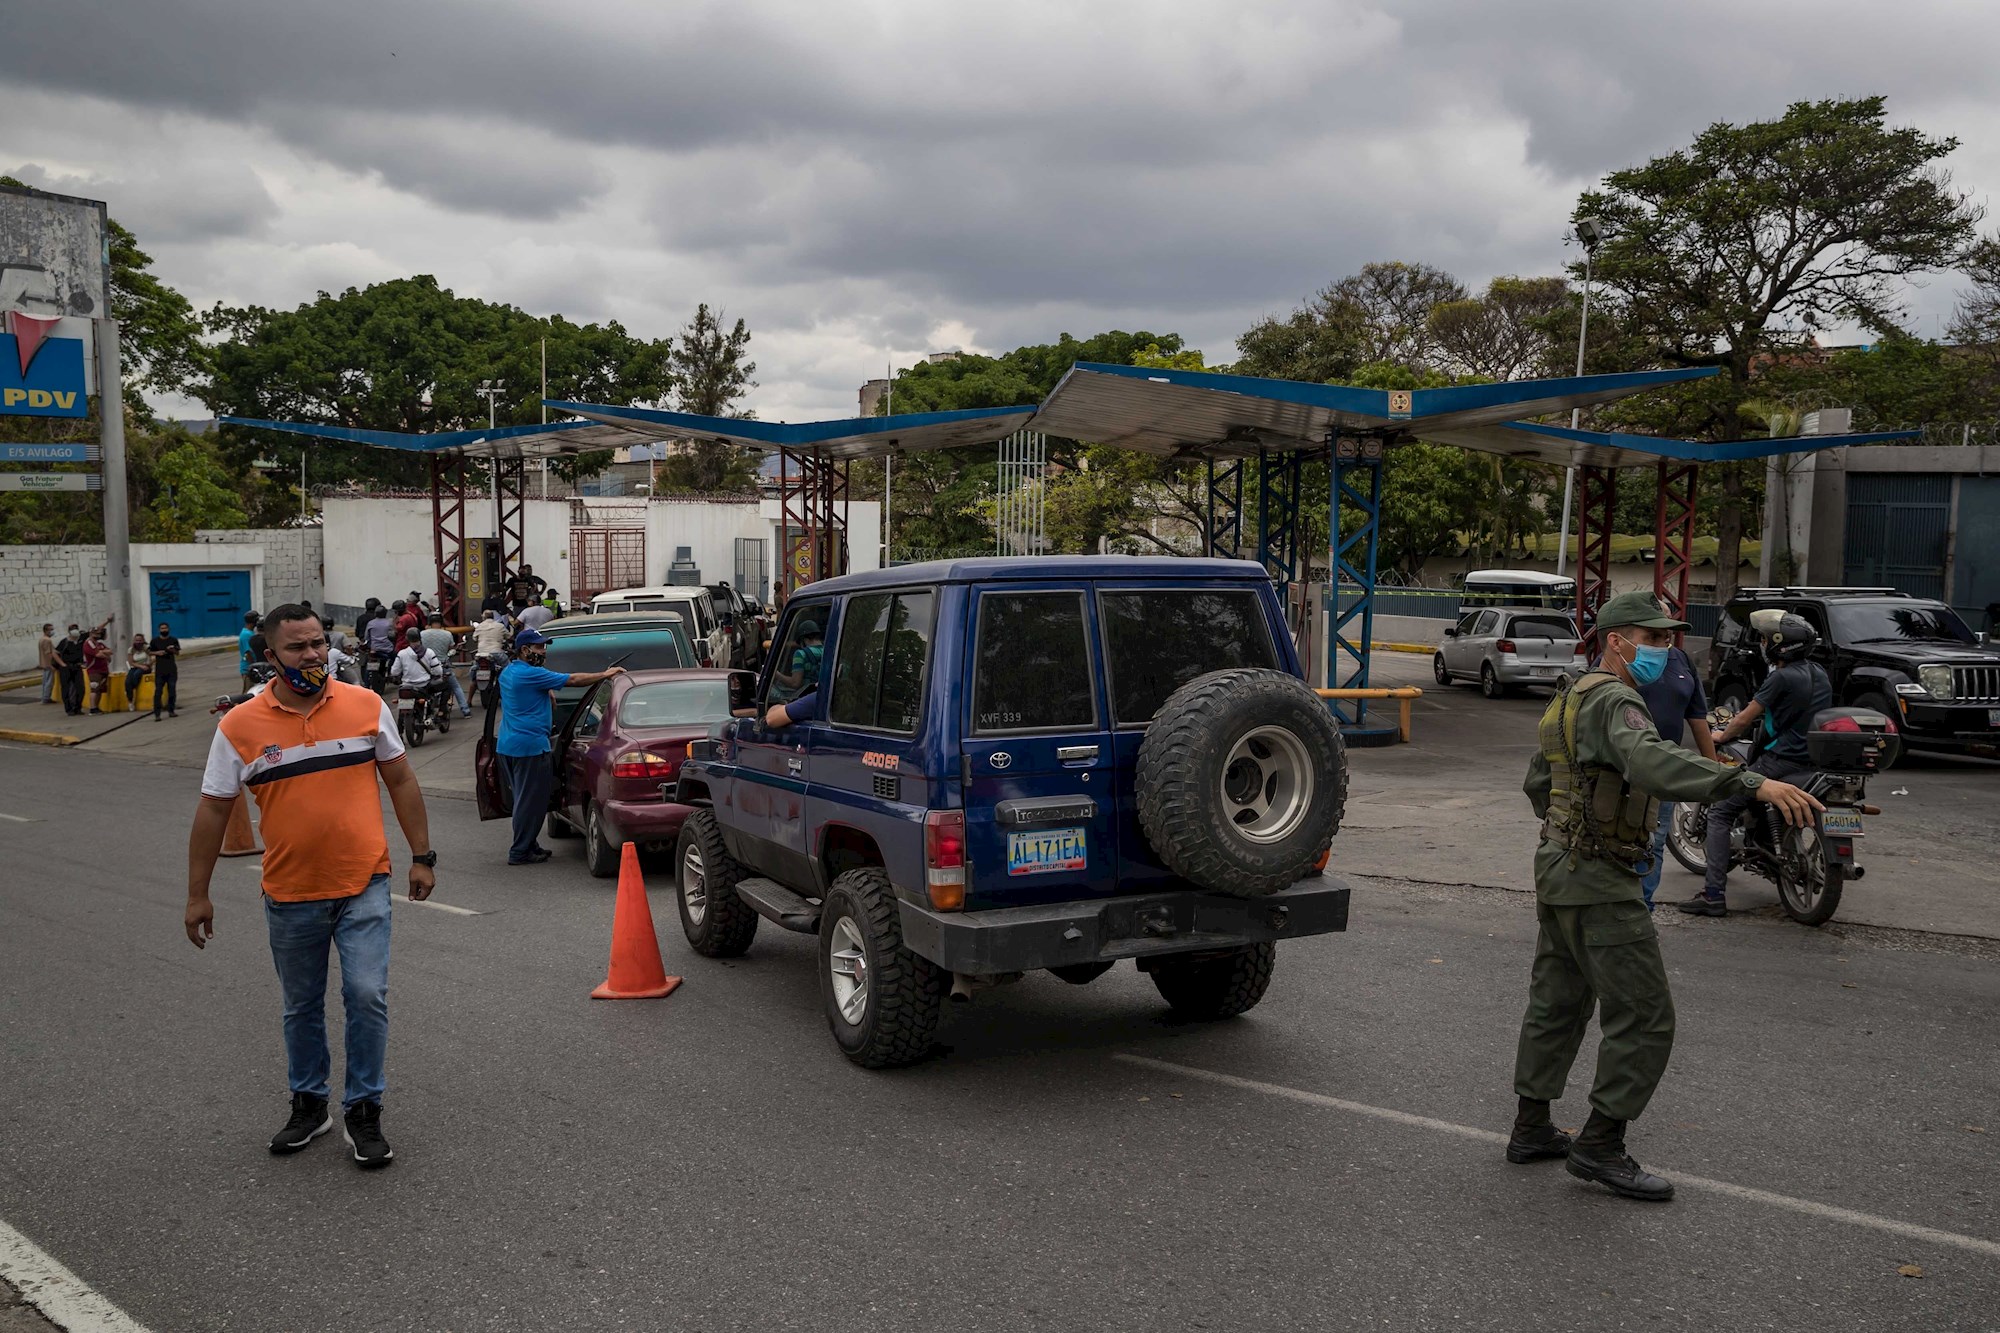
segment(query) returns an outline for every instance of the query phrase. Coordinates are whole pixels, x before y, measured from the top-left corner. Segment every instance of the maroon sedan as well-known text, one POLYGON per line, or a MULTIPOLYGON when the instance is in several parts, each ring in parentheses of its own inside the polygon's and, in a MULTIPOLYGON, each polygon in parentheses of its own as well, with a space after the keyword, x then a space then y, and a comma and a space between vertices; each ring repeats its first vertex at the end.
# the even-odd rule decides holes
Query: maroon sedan
POLYGON ((617 675, 590 688, 555 739, 556 778, 547 825, 552 838, 583 834, 587 867, 594 877, 616 875, 624 842, 672 847, 691 808, 669 801, 661 786, 672 789, 690 742, 707 736, 714 724, 730 717, 731 671, 718 669, 647 669, 617 675))

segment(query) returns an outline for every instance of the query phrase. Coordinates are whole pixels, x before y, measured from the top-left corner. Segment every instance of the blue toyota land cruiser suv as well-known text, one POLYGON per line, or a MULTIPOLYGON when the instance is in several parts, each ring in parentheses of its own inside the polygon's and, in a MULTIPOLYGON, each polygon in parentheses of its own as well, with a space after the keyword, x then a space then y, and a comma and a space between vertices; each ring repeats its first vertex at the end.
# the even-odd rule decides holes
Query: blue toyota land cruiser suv
POLYGON ((788 602, 756 685, 754 707, 691 747, 674 798, 697 809, 684 826, 675 863, 678 909, 689 944, 710 958, 743 954, 762 921, 819 937, 820 987, 833 1036, 850 1059, 869 1068, 908 1064, 928 1053, 946 995, 1041 968, 1081 985, 1129 957, 1180 1014, 1217 1019, 1251 1009, 1267 989, 1278 939, 1345 929, 1350 889, 1324 869, 1346 796, 1346 758, 1334 718, 1306 685, 1267 572, 1254 562, 1183 558, 1042 557, 950 560, 835 578, 806 586, 788 602), (817 720, 773 728, 767 709, 815 690, 817 720))

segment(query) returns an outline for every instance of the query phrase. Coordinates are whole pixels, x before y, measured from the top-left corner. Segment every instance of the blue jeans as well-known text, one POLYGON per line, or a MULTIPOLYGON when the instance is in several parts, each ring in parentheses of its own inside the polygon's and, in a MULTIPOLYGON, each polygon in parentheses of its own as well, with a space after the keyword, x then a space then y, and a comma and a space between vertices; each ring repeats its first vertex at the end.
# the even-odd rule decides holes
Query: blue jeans
POLYGON ((446 676, 449 682, 453 699, 461 715, 469 716, 470 708, 464 686, 455 670, 447 665, 446 670, 446 676))
POLYGON ((1674 815, 1675 805, 1670 802, 1661 802, 1659 808, 1659 822, 1653 839, 1650 864, 1642 877, 1641 886, 1644 899, 1650 911, 1659 884, 1666 850, 1665 845, 1668 827, 1674 815))
POLYGON ((537 837, 546 813, 553 786, 554 774, 552 754, 546 753, 527 756, 498 755, 506 772, 512 799, 512 821, 513 841, 508 858, 510 863, 523 863, 538 846, 537 837))
POLYGON ((343 1107, 382 1098, 388 1024, 387 989, 391 926, 390 875, 375 875, 360 895, 326 900, 284 903, 265 897, 266 926, 284 1000, 283 1025, 291 1091, 324 1098, 329 1096, 330 1056, 324 1016, 330 944, 339 951, 345 1024, 346 1077, 343 1107))
POLYGON ((41 668, 40 700, 44 703, 54 702, 58 674, 55 668, 41 668))
MULTIPOLYGON (((1754 801, 1754 796, 1746 792, 1731 796, 1710 806, 1706 831, 1704 897, 1714 901, 1725 901, 1731 848, 1731 830, 1739 814, 1754 801)), ((1812 771, 1810 765, 1782 758, 1766 751, 1748 765, 1749 771, 1781 780, 1787 780, 1812 771)))

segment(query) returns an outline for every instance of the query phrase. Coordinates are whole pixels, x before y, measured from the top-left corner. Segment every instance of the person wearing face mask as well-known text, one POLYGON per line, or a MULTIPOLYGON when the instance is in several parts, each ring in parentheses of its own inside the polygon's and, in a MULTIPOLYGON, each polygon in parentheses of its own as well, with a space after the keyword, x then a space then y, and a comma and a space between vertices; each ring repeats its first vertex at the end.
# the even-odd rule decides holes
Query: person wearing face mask
POLYGON ((1794 825, 1809 821, 1820 804, 1805 792, 1775 778, 1719 764, 1664 741, 1635 685, 1663 674, 1673 631, 1688 628, 1643 592, 1611 597, 1596 619, 1603 650, 1600 666, 1560 689, 1544 713, 1523 789, 1544 823, 1534 861, 1539 935, 1516 1061, 1517 1116, 1505 1155, 1516 1164, 1563 1157, 1570 1174, 1638 1200, 1665 1201, 1673 1196, 1673 1185, 1641 1168, 1625 1151, 1625 1126, 1643 1111, 1667 1065, 1674 1033, 1674 1010, 1654 926, 1640 891, 1662 799, 1715 802, 1735 794, 1771 803, 1794 825), (1594 1008, 1602 1031, 1587 1123, 1575 1138, 1553 1126, 1549 1106, 1561 1095, 1594 1008))
MULTIPOLYGON (((1683 744, 1684 736, 1692 735, 1693 748, 1709 760, 1718 758, 1707 717, 1709 704, 1694 664, 1681 647, 1669 647, 1663 667, 1650 679, 1642 678, 1639 669, 1634 671, 1635 687, 1643 698, 1662 738, 1674 744, 1683 744)), ((1649 865, 1642 879, 1642 894, 1651 911, 1666 855, 1665 838, 1676 808, 1672 802, 1662 802, 1649 865)))
POLYGON ((152 657, 154 682, 153 720, 160 720, 164 708, 167 717, 177 717, 178 656, 181 650, 180 640, 171 632, 169 624, 163 621, 158 624, 156 636, 147 644, 152 657))
POLYGON ((553 724, 553 691, 566 686, 587 686, 624 672, 618 665, 597 672, 563 673, 545 668, 549 639, 534 628, 523 629, 515 640, 518 657, 501 671, 499 682, 501 709, 494 750, 507 774, 512 804, 512 842, 507 863, 511 865, 533 864, 550 859, 552 853, 537 842, 553 786, 550 734, 553 724))
POLYGON ((187 939, 200 950, 215 938, 210 883, 233 805, 246 788, 257 805, 264 850, 261 867, 264 918, 283 998, 283 1028, 291 1096, 291 1117, 268 1144, 272 1154, 297 1153, 330 1129, 330 1059, 324 1014, 330 950, 338 950, 345 1025, 344 1135, 358 1167, 386 1167, 395 1156, 380 1128, 388 1025, 387 980, 391 928, 390 857, 382 822, 378 776, 412 852, 407 896, 422 901, 434 890, 436 855, 431 849, 424 800, 387 704, 372 692, 329 678, 327 638, 318 617, 300 605, 284 605, 265 616, 263 659, 277 673, 255 697, 221 715, 210 751, 188 849, 187 939))
POLYGON ((80 626, 71 623, 65 636, 57 642, 55 648, 61 697, 66 715, 79 715, 84 711, 84 669, 86 658, 84 643, 85 636, 80 626))
MULTIPOLYGON (((1794 613, 1781 616, 1766 639, 1766 657, 1773 667, 1759 687, 1753 700, 1732 718, 1716 741, 1723 745, 1756 731, 1765 737, 1765 747, 1748 766, 1750 771, 1775 778, 1789 778, 1810 772, 1808 736, 1815 714, 1833 705, 1830 679, 1823 667, 1807 658, 1818 640, 1811 623, 1794 613)), ((1679 904, 1681 912, 1718 918, 1727 914, 1726 890, 1732 826, 1748 801, 1734 796, 1710 806, 1705 841, 1706 866, 1703 893, 1679 904)))

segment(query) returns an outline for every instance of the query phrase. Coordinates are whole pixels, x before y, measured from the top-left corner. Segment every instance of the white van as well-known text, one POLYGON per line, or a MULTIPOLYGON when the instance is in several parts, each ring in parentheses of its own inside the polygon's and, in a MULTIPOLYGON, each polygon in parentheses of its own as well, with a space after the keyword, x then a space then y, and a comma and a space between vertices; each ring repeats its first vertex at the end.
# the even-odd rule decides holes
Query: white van
POLYGON ((697 585, 657 585, 608 591, 592 598, 591 611, 593 615, 635 612, 674 612, 687 622, 690 635, 704 666, 710 664, 709 636, 718 623, 712 597, 705 587, 697 585))
POLYGON ((1555 610, 1573 610, 1577 591, 1576 581, 1573 577, 1528 570, 1497 569, 1473 571, 1467 574, 1461 592, 1460 615, 1479 609, 1498 606, 1527 607, 1555 610))

